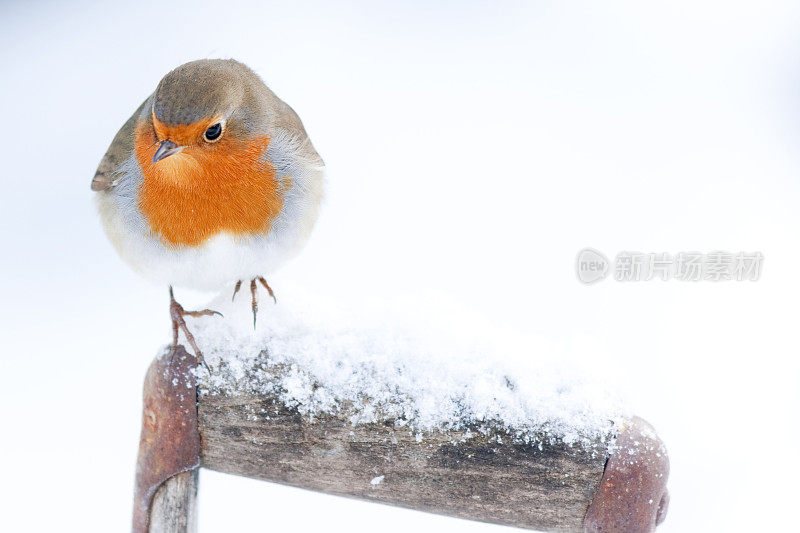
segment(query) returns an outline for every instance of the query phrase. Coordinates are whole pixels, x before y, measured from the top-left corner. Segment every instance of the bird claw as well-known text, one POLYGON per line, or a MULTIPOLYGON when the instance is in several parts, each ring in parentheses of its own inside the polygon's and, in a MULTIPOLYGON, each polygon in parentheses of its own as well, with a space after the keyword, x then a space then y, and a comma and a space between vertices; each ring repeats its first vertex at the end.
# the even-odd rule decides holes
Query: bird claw
MULTIPOLYGON (((257 281, 261 283, 268 292, 274 303, 277 304, 277 300, 273 291, 264 278, 260 276, 259 277, 251 279, 250 284, 251 298, 251 305, 253 316, 253 323, 254 329, 256 329, 258 308, 257 287, 257 281)), ((241 280, 236 283, 234 291, 234 298, 242 283, 241 280)))
POLYGON ((183 311, 183 315, 186 316, 198 317, 207 316, 212 316, 216 315, 224 318, 224 315, 220 312, 208 309, 198 311, 183 311))
POLYGON ((242 280, 238 280, 235 285, 231 301, 233 302, 234 301, 237 294, 240 289, 242 284, 242 280))
POLYGON ((172 287, 169 290, 170 298, 170 313, 173 329, 173 347, 177 347, 178 343, 179 331, 182 331, 187 341, 192 348, 198 361, 209 371, 211 370, 204 358, 202 353, 197 344, 193 335, 189 330, 184 317, 189 316, 196 317, 217 315, 224 316, 219 312, 207 309, 199 311, 186 311, 174 298, 172 287))
POLYGON ((264 287, 268 292, 271 297, 272 297, 274 304, 277 304, 277 300, 275 295, 273 291, 266 281, 263 277, 258 277, 257 279, 264 287))
MULTIPOLYGON (((253 323, 254 329, 256 329, 258 308, 257 287, 257 282, 260 282, 267 291, 272 299, 274 304, 277 304, 277 300, 273 290, 271 288, 267 282, 263 277, 261 276, 251 279, 250 283, 251 299, 251 305, 253 316, 253 323)), ((238 280, 235 285, 234 288, 231 301, 234 301, 237 294, 241 288, 243 280, 238 280)))

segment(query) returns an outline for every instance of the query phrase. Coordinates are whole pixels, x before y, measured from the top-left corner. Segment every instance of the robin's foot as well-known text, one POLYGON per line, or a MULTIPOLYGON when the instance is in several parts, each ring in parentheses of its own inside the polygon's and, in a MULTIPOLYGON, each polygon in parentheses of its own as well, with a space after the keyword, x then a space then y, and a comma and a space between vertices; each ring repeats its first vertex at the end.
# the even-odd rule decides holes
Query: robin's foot
POLYGON ((178 343, 179 330, 182 330, 188 342, 194 351, 198 362, 202 363, 206 368, 210 370, 203 357, 202 353, 197 345, 193 335, 189 330, 184 319, 185 316, 199 317, 204 316, 222 315, 221 313, 207 309, 200 311, 187 311, 175 300, 172 287, 169 287, 170 301, 170 313, 173 329, 173 346, 177 347, 178 343))
MULTIPOLYGON (((251 297, 252 297, 251 304, 252 308, 254 329, 255 330, 258 310, 257 289, 257 281, 261 283, 268 292, 274 303, 276 304, 277 300, 273 291, 264 278, 260 276, 252 279, 250 283, 251 297)), ((235 285, 232 297, 232 301, 234 300, 236 295, 240 289, 242 284, 242 280, 239 280, 235 285)))

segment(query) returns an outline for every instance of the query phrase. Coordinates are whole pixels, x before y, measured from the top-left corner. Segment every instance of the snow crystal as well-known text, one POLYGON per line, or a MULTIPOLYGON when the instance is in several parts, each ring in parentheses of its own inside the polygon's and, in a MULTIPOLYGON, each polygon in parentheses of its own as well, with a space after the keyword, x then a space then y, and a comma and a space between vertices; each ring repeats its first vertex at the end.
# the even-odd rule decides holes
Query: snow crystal
POLYGON ((380 484, 383 480, 385 476, 383 475, 379 475, 381 476, 374 477, 370 482, 371 485, 376 486, 380 484))
POLYGON ((210 305, 226 316, 193 319, 190 325, 212 371, 197 368, 201 394, 275 394, 282 403, 310 419, 325 413, 346 413, 352 425, 392 421, 396 429, 403 428, 421 442, 427 433, 466 430, 467 437, 490 434, 487 428, 503 428, 504 438, 493 432, 496 442, 556 439, 569 444, 599 442, 607 437, 615 420, 626 414, 620 409, 621 402, 602 386, 568 367, 568 359, 545 345, 525 344, 509 338, 507 331, 494 337, 503 347, 487 342, 485 327, 454 317, 449 323, 451 333, 428 318, 409 324, 387 312, 364 311, 360 315, 336 309, 297 294, 287 296, 283 290, 278 306, 262 298, 258 330, 253 330, 248 299, 241 292, 233 304, 225 294, 210 305))

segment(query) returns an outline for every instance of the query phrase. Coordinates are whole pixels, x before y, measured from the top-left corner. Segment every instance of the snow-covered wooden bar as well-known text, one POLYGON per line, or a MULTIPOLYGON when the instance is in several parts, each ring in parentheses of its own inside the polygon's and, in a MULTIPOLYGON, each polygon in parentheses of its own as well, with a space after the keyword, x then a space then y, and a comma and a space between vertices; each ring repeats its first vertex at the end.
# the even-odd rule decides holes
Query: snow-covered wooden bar
POLYGON ((198 318, 191 325, 208 366, 201 365, 180 346, 166 351, 153 362, 146 378, 133 531, 193 532, 199 467, 333 494, 464 518, 546 531, 644 532, 653 530, 666 514, 668 461, 664 447, 649 425, 629 413, 603 380, 587 379, 559 348, 498 334, 486 336, 500 347, 470 336, 464 323, 453 337, 446 338, 446 324, 405 327, 379 314, 354 318, 338 309, 325 314, 316 300, 304 306, 296 294, 291 299, 293 307, 275 305, 253 331, 248 301, 233 303, 223 296, 211 305, 226 316, 198 318))
POLYGON ((375 410, 365 422, 360 411, 370 403, 342 405, 310 416, 297 405, 287 404, 284 386, 297 378, 297 366, 272 363, 266 353, 248 360, 249 364, 238 369, 234 382, 224 363, 208 372, 195 370, 195 359, 181 348, 154 360, 145 389, 145 407, 137 480, 134 531, 194 532, 198 467, 334 494, 475 520, 547 531, 598 531, 635 532, 653 531, 666 512, 668 462, 663 445, 649 426, 637 418, 619 420, 592 438, 561 438, 548 431, 522 433, 496 419, 478 423, 470 416, 448 428, 427 431, 409 430, 409 421, 397 418, 397 409, 375 410))

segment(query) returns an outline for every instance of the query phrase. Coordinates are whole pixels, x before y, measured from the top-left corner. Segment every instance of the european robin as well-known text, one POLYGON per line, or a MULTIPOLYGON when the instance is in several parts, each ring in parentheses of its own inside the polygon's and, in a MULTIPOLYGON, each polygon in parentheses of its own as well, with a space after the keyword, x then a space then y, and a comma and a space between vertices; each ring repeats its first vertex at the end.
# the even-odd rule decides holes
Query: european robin
POLYGON ((301 250, 315 224, 322 196, 324 163, 313 146, 296 112, 277 97, 250 68, 234 60, 198 60, 181 65, 167 74, 116 135, 100 163, 92 182, 105 232, 124 260, 145 277, 168 284, 174 345, 181 329, 201 362, 203 358, 183 317, 216 314, 211 310, 187 311, 173 298, 173 285, 210 291, 235 282, 234 298, 243 281, 249 281, 255 327, 258 282, 275 298, 264 277, 301 250))

